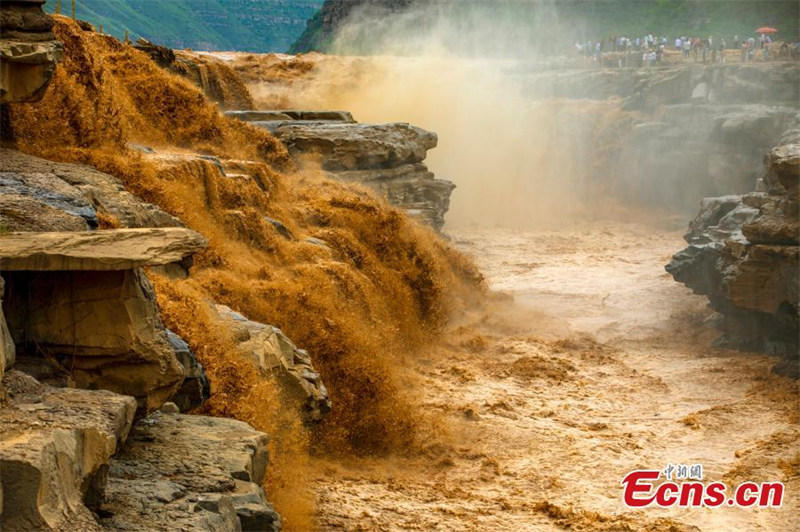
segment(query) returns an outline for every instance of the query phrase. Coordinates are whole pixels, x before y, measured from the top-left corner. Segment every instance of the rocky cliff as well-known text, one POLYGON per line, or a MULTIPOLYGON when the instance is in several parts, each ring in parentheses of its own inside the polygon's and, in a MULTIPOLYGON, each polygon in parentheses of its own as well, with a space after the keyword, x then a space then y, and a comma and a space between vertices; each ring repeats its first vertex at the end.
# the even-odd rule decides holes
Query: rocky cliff
POLYGON ((700 212, 690 225, 690 231, 685 237, 690 246, 675 255, 666 268, 673 277, 709 299, 709 304, 718 314, 716 324, 723 334, 717 343, 724 346, 749 350, 758 350, 783 355, 784 361, 776 370, 796 377, 799 373, 800 355, 800 324, 798 318, 800 257, 800 129, 786 134, 764 159, 765 171, 754 193, 704 199, 700 212))
MULTIPOLYGON (((193 254, 206 247, 208 241, 159 208, 130 194, 116 178, 87 166, 51 162, 4 148, 0 152, 0 267, 2 292, 0 374, 0 399, 8 398, 3 419, 11 428, 0 432, 0 487, 4 502, 0 516, 8 530, 76 528, 94 530, 140 525, 143 518, 151 528, 172 527, 177 519, 187 527, 226 530, 280 530, 280 518, 268 502, 262 487, 266 465, 266 435, 241 422, 177 414, 200 407, 211 395, 208 376, 185 341, 163 325, 152 286, 144 269, 173 277, 186 278, 193 254), (45 413, 53 420, 49 427, 26 432, 31 403, 43 403, 38 419, 45 413), (63 449, 67 458, 54 459, 54 449, 63 449)), ((242 348, 244 360, 263 370, 264 379, 277 377, 309 423, 318 422, 332 409, 326 390, 307 353, 297 348, 282 332, 267 325, 245 321, 253 331, 242 348)))
POLYGON ((3 530, 98 530, 143 523, 142 504, 149 527, 166 528, 185 520, 185 526, 226 530, 278 530, 281 521, 266 500, 262 486, 266 464, 266 435, 240 422, 177 414, 200 406, 211 394, 206 373, 184 341, 162 325, 151 284, 142 268, 169 265, 186 275, 187 257, 205 247, 207 240, 159 209, 127 193, 116 178, 84 166, 54 163, 5 149, 0 153, 0 212, 4 233, 0 238, 0 269, 4 293, 0 315, 3 337, 0 370, 0 422, 0 484, 3 530), (96 230, 103 220, 129 226, 158 225, 165 227, 96 230), (175 473, 185 466, 190 479, 183 480, 175 473), (173 463, 175 446, 182 448, 179 463, 173 463), (166 403, 164 413, 150 414, 166 403))

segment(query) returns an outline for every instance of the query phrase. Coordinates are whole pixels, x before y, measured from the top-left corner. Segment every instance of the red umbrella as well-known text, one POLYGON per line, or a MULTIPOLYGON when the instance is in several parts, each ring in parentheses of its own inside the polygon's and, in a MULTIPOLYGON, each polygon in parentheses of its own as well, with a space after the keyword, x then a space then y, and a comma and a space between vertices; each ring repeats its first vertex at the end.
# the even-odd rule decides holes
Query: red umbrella
POLYGON ((763 27, 756 30, 755 31, 756 33, 763 34, 768 34, 777 33, 778 31, 777 29, 769 27, 763 27))

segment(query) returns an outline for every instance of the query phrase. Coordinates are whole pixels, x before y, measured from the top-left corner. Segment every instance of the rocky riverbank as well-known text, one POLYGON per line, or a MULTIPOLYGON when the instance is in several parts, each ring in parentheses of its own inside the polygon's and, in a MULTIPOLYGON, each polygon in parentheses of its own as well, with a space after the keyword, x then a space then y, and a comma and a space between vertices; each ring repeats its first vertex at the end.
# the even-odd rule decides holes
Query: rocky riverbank
POLYGON ((705 199, 685 238, 689 246, 675 255, 666 268, 676 280, 689 286, 696 293, 707 296, 711 308, 718 312, 715 325, 723 334, 715 344, 738 349, 762 351, 781 355, 784 360, 775 370, 796 377, 800 374, 800 320, 798 313, 800 290, 800 195, 800 131, 796 130, 787 133, 764 158, 765 171, 755 192, 705 199))
MULTIPOLYGON (((0 396, 7 398, 3 408, 0 459, 4 529, 95 530, 145 525, 154 528, 170 528, 177 522, 189 527, 226 530, 279 530, 280 518, 266 499, 262 486, 267 464, 267 436, 242 422, 179 413, 200 407, 210 396, 208 377, 185 341, 162 325, 152 286, 144 269, 177 278, 187 278, 192 255, 207 246, 207 239, 183 226, 178 219, 128 193, 117 179, 87 166, 51 162, 3 148, 0 152, 0 222, 5 230, 0 240, 0 269, 4 294, 2 300, 3 354, 0 358, 0 396)), ((298 350, 284 334, 263 324, 252 324, 258 331, 269 329, 271 336, 252 341, 241 357, 259 367, 265 380, 275 374, 310 422, 318 422, 331 409, 327 392, 307 353, 298 350)))

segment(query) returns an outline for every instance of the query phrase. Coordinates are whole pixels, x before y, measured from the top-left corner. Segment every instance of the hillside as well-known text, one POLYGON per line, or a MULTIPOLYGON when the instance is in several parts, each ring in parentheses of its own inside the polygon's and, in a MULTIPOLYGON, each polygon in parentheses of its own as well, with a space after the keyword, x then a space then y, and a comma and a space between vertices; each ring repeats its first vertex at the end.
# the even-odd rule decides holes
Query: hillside
POLYGON ((767 25, 779 29, 782 37, 788 40, 797 38, 798 24, 798 7, 796 1, 768 0, 756 2, 733 1, 657 0, 588 1, 584 0, 435 0, 326 0, 320 10, 310 19, 304 32, 291 48, 292 53, 329 50, 334 37, 349 19, 369 12, 370 24, 349 32, 340 51, 348 53, 368 53, 375 48, 377 34, 382 39, 381 44, 395 36, 392 45, 400 42, 404 45, 434 35, 451 51, 466 52, 477 49, 503 55, 519 53, 520 49, 531 46, 538 50, 563 50, 575 42, 607 38, 613 35, 641 36, 651 32, 655 35, 719 36, 732 41, 734 35, 750 36, 755 29, 767 25), (392 23, 382 30, 376 27, 385 21, 387 14, 392 14, 392 23), (396 13, 411 10, 414 14, 397 18, 396 13))
MULTIPOLYGON (((190 48, 198 50, 233 50, 259 52, 285 52, 302 32, 307 20, 322 4, 321 0, 174 0, 164 1, 142 0, 77 0, 77 17, 98 27, 101 23, 105 32, 124 39, 126 28, 132 40, 142 37, 152 42, 174 48, 190 48)), ((61 0, 62 14, 70 15, 71 0, 61 0)), ((53 13, 56 7, 57 0, 47 0, 45 11, 53 13)))

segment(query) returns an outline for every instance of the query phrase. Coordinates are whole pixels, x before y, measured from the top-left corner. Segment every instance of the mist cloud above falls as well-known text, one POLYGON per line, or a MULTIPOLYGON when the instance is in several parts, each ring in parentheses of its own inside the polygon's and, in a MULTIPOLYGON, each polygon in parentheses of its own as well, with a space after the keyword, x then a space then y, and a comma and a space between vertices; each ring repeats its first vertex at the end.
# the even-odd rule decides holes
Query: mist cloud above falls
POLYGON ((550 2, 519 2, 520 11, 493 11, 486 2, 470 2, 474 9, 460 9, 455 17, 452 7, 433 4, 388 16, 385 11, 369 8, 352 14, 332 48, 343 54, 368 51, 376 55, 362 56, 345 55, 325 59, 316 64, 313 81, 293 89, 290 96, 293 107, 349 109, 360 122, 409 122, 439 134, 439 147, 429 152, 427 164, 438 178, 452 180, 456 185, 447 219, 449 227, 475 224, 517 226, 539 225, 554 217, 579 215, 585 208, 584 193, 596 176, 592 176, 591 136, 598 125, 617 112, 615 103, 599 102, 537 101, 525 93, 526 79, 536 71, 532 67, 538 54, 536 38, 546 33, 535 29, 547 26, 554 16, 550 2))
MULTIPOLYGON (((438 178, 453 181, 458 187, 453 194, 446 228, 473 225, 489 226, 534 227, 561 225, 568 219, 603 216, 631 196, 625 190, 621 195, 619 174, 636 179, 636 167, 625 160, 621 146, 630 139, 633 126, 641 115, 621 110, 621 100, 552 99, 554 82, 563 88, 564 79, 557 60, 537 47, 536 36, 547 35, 546 25, 556 19, 552 2, 521 2, 515 5, 537 6, 514 18, 501 9, 495 17, 484 2, 477 2, 478 10, 462 10, 457 18, 437 4, 390 16, 370 9, 356 13, 342 29, 332 48, 342 53, 368 50, 375 55, 298 56, 297 63, 307 63, 290 82, 250 84, 258 106, 269 108, 342 109, 352 111, 356 119, 365 123, 408 122, 439 134, 439 146, 428 154, 427 164, 438 178)), ((569 70, 569 82, 578 94, 599 78, 588 75, 597 69, 569 70)), ((657 183, 659 176, 650 172, 647 179, 657 183)), ((570 44, 564 52, 574 54, 570 44)))

